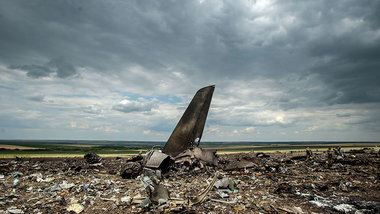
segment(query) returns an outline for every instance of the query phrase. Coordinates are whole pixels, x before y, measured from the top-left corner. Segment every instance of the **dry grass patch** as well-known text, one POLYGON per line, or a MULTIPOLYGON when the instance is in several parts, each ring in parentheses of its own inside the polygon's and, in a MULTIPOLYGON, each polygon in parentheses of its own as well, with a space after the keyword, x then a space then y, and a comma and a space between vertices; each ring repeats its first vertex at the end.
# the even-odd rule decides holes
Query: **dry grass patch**
POLYGON ((0 148, 2 149, 6 149, 15 150, 15 149, 24 150, 39 149, 40 149, 42 148, 30 147, 23 146, 13 145, 8 145, 0 144, 0 148))

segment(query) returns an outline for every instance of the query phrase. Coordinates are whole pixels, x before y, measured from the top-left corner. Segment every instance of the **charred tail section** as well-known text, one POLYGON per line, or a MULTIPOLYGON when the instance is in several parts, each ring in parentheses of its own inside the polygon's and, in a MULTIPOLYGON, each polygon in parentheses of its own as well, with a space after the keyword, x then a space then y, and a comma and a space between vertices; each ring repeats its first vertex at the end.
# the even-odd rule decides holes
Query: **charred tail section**
POLYGON ((189 148, 193 146, 197 142, 199 144, 204 128, 213 93, 215 87, 213 84, 212 86, 208 86, 198 90, 177 125, 167 142, 163 149, 163 152, 174 157, 189 148))

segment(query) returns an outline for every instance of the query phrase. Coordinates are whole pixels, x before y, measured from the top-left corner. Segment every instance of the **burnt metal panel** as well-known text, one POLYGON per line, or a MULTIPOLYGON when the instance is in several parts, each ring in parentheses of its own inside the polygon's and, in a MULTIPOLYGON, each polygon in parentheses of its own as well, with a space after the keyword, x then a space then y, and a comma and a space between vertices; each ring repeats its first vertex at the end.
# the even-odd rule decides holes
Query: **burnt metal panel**
POLYGON ((213 85, 202 88, 198 90, 177 125, 167 142, 163 149, 163 152, 171 156, 175 156, 189 148, 193 146, 197 138, 198 145, 201 139, 210 105, 215 86, 213 85))
POLYGON ((204 150, 198 147, 195 147, 193 151, 194 151, 194 157, 198 159, 204 161, 209 164, 216 165, 217 165, 217 158, 215 154, 216 152, 216 150, 204 150))
POLYGON ((171 158, 166 154, 162 153, 158 151, 154 151, 150 150, 152 151, 148 151, 146 157, 146 161, 145 166, 151 168, 156 168, 154 169, 160 168, 162 163, 168 158, 171 158))

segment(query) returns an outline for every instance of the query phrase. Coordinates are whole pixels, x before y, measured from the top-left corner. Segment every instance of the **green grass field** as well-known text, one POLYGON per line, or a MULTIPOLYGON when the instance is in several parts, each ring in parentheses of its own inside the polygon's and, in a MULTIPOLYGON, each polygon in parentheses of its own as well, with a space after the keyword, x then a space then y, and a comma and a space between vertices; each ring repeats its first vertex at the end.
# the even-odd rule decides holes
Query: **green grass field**
MULTIPOLYGON (((305 151, 305 148, 278 148, 274 147, 269 149, 267 148, 263 149, 257 148, 253 150, 256 152, 278 152, 297 151, 305 151)), ((246 153, 252 151, 252 149, 238 149, 232 150, 234 149, 230 150, 223 150, 217 151, 217 154, 222 154, 241 153, 246 153)), ((370 148, 376 148, 372 146, 350 146, 348 147, 341 147, 345 150, 357 149, 370 148)), ((311 150, 315 152, 319 152, 326 151, 331 147, 320 147, 316 148, 310 147, 311 150)))
MULTIPOLYGON (((82 157, 87 153, 79 152, 39 152, 41 153, 35 152, 14 152, 10 153, 0 153, 0 159, 3 158, 17 158, 15 157, 24 158, 45 157, 82 157)), ((106 157, 114 157, 131 156, 136 155, 140 152, 138 151, 127 151, 123 152, 97 152, 98 155, 106 157)))
MULTIPOLYGON (((83 155, 89 152, 94 152, 105 157, 113 157, 137 155, 141 150, 144 153, 153 147, 141 147, 113 146, 93 145, 77 144, 37 143, 39 142, 29 143, 13 141, 12 142, 6 141, 0 142, 0 158, 5 158, 26 157, 30 158, 39 157, 83 157, 83 155)), ((380 145, 380 143, 367 143, 363 144, 353 143, 343 143, 341 144, 330 144, 298 145, 291 145, 287 144, 277 145, 234 145, 212 146, 201 146, 202 148, 207 149, 217 150, 217 154, 243 153, 253 151, 257 152, 298 151, 304 151, 307 146, 314 151, 322 151, 339 146, 346 150, 352 149, 373 148, 380 145)), ((158 146, 154 149, 160 149, 158 146)))

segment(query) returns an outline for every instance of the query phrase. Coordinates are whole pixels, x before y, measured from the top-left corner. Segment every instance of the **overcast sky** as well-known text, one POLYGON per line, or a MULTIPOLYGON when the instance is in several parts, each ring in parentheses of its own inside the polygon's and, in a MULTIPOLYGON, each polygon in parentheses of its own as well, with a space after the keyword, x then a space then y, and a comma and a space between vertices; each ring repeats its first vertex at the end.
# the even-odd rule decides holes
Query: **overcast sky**
POLYGON ((367 0, 335 1, 253 1, 249 0, 211 1, 120 1, 2 0, 0 6, 0 139, 67 139, 108 140, 149 140, 166 141, 196 91, 205 86, 216 85, 202 141, 329 141, 380 141, 380 1, 367 0))

